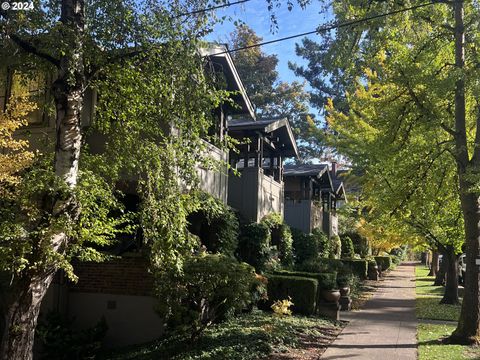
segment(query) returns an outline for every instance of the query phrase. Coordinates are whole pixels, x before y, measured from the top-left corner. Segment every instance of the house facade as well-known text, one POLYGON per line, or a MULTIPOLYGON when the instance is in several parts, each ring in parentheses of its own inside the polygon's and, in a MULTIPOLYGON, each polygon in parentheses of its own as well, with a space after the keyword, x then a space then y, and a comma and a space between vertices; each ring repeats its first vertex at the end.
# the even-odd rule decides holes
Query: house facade
MULTIPOLYGON (((232 59, 225 46, 213 45, 199 51, 209 59, 209 66, 224 77, 226 90, 234 92, 232 104, 223 104, 216 112, 216 122, 212 130, 222 142, 227 134, 238 141, 238 153, 234 151, 228 152, 210 143, 206 143, 206 153, 220 165, 214 169, 197 166, 201 189, 233 207, 248 221, 259 221, 271 212, 284 213, 284 171, 283 162, 285 158, 298 156, 298 152, 290 125, 286 119, 273 119, 257 121, 253 106, 249 99, 232 59)), ((75 273, 80 277, 77 284, 70 283, 62 273, 58 273, 47 294, 42 305, 42 315, 53 310, 75 319, 74 326, 80 329, 93 327, 103 316, 109 327, 105 340, 105 346, 127 345, 145 342, 158 338, 163 333, 163 322, 155 311, 157 300, 153 295, 153 277, 148 271, 148 264, 135 245, 135 241, 124 241, 117 252, 122 258, 102 263, 74 263, 75 273)), ((33 147, 45 151, 53 148, 55 136, 55 121, 42 112, 33 114, 28 131, 32 134, 29 138, 33 147)), ((94 117, 96 93, 88 89, 82 116, 82 126, 89 126, 94 117)), ((41 76, 38 81, 30 83, 31 92, 36 94, 39 100, 46 103, 50 95, 41 89, 47 88, 49 80, 41 76)), ((15 83, 15 72, 10 72, 0 83, 0 94, 4 89, 1 105, 5 105, 15 83)), ((134 209, 138 204, 134 181, 127 180, 122 186, 128 200, 127 207, 134 209)), ((102 135, 93 133, 86 139, 92 151, 100 153, 106 140, 102 135)))
POLYGON ((301 164, 297 165, 286 165, 284 178, 285 184, 285 213, 284 217, 287 224, 292 227, 300 230, 305 233, 311 233, 313 229, 319 228, 330 237, 338 234, 338 219, 336 211, 338 206, 342 203, 346 201, 345 191, 342 180, 336 177, 336 164, 330 169, 328 164, 301 164))

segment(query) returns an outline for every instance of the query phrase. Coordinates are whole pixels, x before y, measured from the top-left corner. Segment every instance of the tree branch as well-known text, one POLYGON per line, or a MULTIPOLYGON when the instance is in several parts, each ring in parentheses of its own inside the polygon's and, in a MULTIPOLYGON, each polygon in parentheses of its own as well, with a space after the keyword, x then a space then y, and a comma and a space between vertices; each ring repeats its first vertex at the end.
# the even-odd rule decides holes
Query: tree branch
POLYGON ((19 37, 18 35, 14 34, 10 34, 9 36, 12 41, 23 50, 28 53, 32 54, 46 60, 54 65, 58 68, 60 65, 60 60, 55 58, 49 54, 46 53, 38 49, 30 43, 27 41, 19 37))

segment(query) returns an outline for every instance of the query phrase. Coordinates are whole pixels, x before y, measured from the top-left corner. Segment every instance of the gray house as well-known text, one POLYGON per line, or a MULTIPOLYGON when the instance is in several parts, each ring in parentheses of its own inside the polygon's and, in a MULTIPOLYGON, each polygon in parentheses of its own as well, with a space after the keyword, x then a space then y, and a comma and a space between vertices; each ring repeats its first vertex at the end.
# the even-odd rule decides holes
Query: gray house
POLYGON ((239 211, 246 220, 258 222, 265 216, 273 212, 284 214, 284 185, 283 181, 284 173, 283 162, 285 158, 298 157, 298 151, 292 130, 287 119, 282 118, 278 119, 265 119, 257 121, 245 120, 229 120, 228 125, 228 134, 239 141, 238 152, 230 151, 230 164, 231 168, 228 187, 228 204, 239 211))
POLYGON ((332 166, 331 172, 328 164, 300 164, 298 165, 289 165, 285 166, 284 180, 285 182, 285 220, 291 227, 296 228, 306 233, 310 233, 314 228, 320 228, 330 237, 338 234, 338 220, 336 212, 337 206, 342 202, 346 201, 345 191, 342 180, 336 177, 336 165, 332 166))

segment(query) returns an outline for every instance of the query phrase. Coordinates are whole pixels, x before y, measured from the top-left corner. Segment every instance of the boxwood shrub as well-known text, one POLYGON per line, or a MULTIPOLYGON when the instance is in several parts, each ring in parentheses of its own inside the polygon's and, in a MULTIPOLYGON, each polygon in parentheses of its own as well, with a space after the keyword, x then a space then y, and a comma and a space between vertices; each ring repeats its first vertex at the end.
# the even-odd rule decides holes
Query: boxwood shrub
POLYGON ((353 274, 357 276, 364 281, 367 277, 368 273, 368 261, 364 259, 343 259, 341 260, 344 265, 349 268, 352 273, 353 274))
POLYGON ((388 270, 391 266, 392 263, 391 258, 390 256, 375 256, 375 261, 376 261, 379 268, 382 271, 388 270))
POLYGON ((313 278, 295 276, 277 275, 271 274, 273 275, 267 275, 268 282, 267 287, 269 301, 267 302, 270 304, 277 300, 283 300, 290 297, 293 303, 292 310, 296 313, 307 315, 311 315, 315 312, 318 293, 318 281, 313 278))

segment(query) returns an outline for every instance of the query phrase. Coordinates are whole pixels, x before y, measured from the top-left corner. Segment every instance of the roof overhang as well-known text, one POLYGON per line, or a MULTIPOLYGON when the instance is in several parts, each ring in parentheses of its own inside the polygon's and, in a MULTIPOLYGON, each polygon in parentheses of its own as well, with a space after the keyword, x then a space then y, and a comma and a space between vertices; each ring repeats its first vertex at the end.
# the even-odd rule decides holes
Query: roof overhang
POLYGON ((220 68, 226 79, 228 91, 236 92, 237 93, 231 96, 235 103, 241 108, 225 104, 233 114, 243 115, 247 115, 254 119, 255 119, 255 112, 253 104, 249 98, 244 85, 239 75, 233 60, 229 52, 227 45, 212 44, 208 44, 208 47, 203 48, 200 50, 202 55, 209 58, 213 64, 220 68))
POLYGON ((279 140, 277 142, 279 146, 278 151, 285 157, 293 157, 298 158, 299 156, 298 150, 291 126, 286 118, 280 118, 276 119, 266 119, 257 121, 243 120, 230 120, 228 123, 228 131, 229 135, 237 139, 241 139, 252 136, 255 133, 261 132, 259 133, 279 140))

